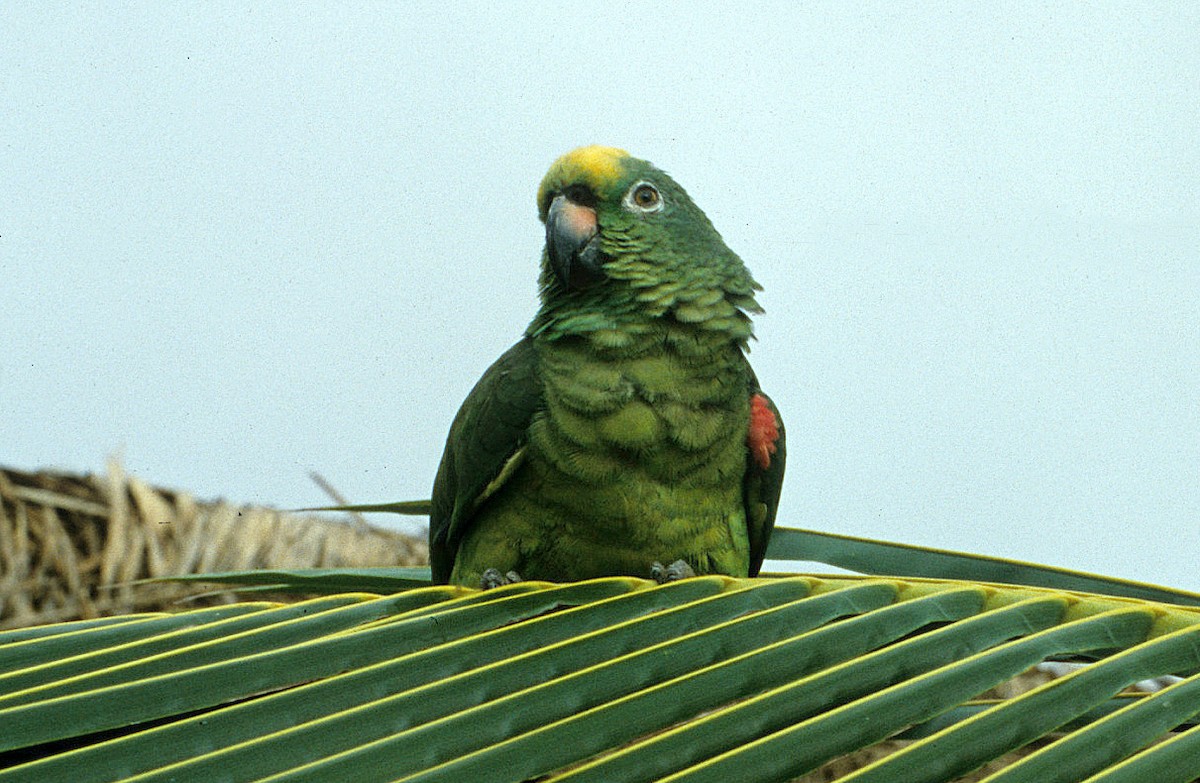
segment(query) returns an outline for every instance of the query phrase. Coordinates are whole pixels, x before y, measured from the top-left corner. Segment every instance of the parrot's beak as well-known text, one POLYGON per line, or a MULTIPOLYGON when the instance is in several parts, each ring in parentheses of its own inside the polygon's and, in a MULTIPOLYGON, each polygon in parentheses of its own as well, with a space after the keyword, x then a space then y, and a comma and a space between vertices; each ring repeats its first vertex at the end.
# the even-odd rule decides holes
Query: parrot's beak
POLYGON ((562 284, 569 289, 579 289, 587 287, 604 279, 595 208, 578 204, 560 194, 551 202, 546 219, 546 250, 551 268, 562 284))

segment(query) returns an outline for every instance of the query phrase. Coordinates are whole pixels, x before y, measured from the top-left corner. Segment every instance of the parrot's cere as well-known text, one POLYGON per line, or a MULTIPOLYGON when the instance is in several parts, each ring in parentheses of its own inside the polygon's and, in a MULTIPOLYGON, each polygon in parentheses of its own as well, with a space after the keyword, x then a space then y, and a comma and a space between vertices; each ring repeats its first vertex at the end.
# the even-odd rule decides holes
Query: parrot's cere
POLYGON ((761 288, 685 191, 667 174, 619 149, 589 145, 556 160, 539 187, 536 204, 547 234, 540 275, 541 306, 523 338, 494 363, 471 391, 452 424, 432 494, 430 552, 433 581, 479 587, 521 579, 567 581, 617 574, 670 580, 693 574, 757 575, 776 515, 785 462, 784 433, 778 411, 760 388, 744 354, 753 331, 749 314, 761 312, 753 293, 761 288))

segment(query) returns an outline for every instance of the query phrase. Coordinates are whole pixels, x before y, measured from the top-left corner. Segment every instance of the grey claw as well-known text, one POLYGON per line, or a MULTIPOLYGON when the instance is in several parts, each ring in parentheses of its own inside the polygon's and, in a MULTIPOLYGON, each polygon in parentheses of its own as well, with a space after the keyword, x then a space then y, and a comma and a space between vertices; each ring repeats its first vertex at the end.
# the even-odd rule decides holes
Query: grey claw
POLYGON ((651 568, 651 575, 654 580, 660 584, 696 576, 694 569, 686 562, 681 559, 675 561, 669 566, 663 566, 663 564, 657 561, 653 562, 651 568))
POLYGON ((521 575, 514 571, 510 571, 505 574, 501 574, 499 570, 495 568, 488 568, 482 573, 480 581, 482 589, 486 590, 517 582, 522 581, 521 575))

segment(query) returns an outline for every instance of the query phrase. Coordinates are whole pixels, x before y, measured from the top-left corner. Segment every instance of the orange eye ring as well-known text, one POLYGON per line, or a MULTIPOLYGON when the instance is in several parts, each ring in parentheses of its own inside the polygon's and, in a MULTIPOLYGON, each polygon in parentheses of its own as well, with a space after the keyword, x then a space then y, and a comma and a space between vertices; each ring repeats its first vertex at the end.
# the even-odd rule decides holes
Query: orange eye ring
POLYGON ((653 207, 658 204, 660 198, 658 192, 648 185, 643 185, 634 192, 634 202, 640 207, 644 209, 648 209, 653 207))
POLYGON ((625 200, 628 207, 644 213, 660 211, 663 206, 662 196, 654 186, 647 182, 639 182, 631 188, 625 200))

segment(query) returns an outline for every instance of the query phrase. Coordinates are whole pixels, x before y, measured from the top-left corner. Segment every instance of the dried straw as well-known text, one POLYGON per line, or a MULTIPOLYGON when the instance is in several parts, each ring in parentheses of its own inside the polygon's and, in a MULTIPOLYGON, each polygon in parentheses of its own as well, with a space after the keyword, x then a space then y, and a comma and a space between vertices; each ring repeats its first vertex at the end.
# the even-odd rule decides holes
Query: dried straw
MULTIPOLYGON (((0 467, 0 629, 168 608, 211 587, 175 584, 129 584, 138 579, 196 573, 267 568, 349 567, 408 565, 427 563, 425 542, 386 529, 223 502, 199 502, 187 493, 158 488, 126 474, 114 460, 103 475, 77 475, 48 471, 31 473, 0 467)), ((234 600, 226 595, 206 602, 234 600)))

